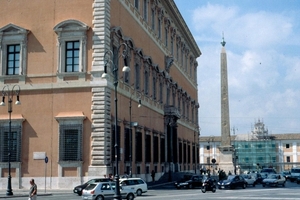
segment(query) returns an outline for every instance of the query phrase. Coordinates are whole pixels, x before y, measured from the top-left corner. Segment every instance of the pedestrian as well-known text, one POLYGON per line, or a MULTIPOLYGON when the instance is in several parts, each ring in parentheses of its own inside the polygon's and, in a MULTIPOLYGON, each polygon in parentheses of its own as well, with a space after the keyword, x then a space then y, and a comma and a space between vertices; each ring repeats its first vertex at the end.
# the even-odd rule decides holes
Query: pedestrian
POLYGON ((30 181, 31 187, 29 193, 29 199, 27 200, 37 200, 37 186, 34 181, 34 179, 31 179, 30 181))
POLYGON ((151 172, 152 181, 154 182, 155 180, 155 171, 153 169, 151 172))

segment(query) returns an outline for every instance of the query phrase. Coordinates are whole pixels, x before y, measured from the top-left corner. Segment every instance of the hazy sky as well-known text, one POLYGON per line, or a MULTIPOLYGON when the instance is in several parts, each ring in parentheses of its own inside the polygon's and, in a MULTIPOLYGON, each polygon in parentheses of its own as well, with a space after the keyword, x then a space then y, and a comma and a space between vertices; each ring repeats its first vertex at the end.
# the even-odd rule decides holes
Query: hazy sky
POLYGON ((220 84, 220 56, 222 36, 222 31, 226 42, 228 77, 229 103, 231 134, 242 134, 252 132, 255 121, 259 120, 263 121, 270 134, 283 133, 300 133, 300 0, 191 0, 175 0, 176 4, 192 33, 202 53, 198 60, 198 87, 200 108, 199 113, 199 121, 202 136, 215 135, 221 135, 220 84))

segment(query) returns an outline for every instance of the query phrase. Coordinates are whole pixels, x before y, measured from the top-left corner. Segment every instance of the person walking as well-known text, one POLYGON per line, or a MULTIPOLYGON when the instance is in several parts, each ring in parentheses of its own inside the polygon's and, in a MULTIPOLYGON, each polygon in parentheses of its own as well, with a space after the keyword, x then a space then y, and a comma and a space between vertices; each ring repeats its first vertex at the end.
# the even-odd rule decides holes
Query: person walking
POLYGON ((37 186, 34 181, 34 179, 31 179, 30 181, 31 187, 29 193, 29 199, 27 200, 37 200, 37 186))
POLYGON ((154 182, 155 180, 155 171, 153 169, 151 172, 152 181, 154 182))

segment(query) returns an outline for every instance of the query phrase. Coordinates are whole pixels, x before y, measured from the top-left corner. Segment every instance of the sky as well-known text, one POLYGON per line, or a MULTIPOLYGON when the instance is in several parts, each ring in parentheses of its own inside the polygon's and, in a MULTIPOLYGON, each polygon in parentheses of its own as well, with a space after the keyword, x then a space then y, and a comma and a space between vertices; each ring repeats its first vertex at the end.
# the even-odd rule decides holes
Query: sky
POLYGON ((202 53, 198 60, 198 100, 200 105, 199 114, 200 136, 221 136, 220 66, 220 60, 221 44, 223 33, 226 44, 227 59, 230 124, 231 135, 251 133, 255 124, 258 120, 263 121, 269 134, 300 133, 300 0, 174 0, 202 53))

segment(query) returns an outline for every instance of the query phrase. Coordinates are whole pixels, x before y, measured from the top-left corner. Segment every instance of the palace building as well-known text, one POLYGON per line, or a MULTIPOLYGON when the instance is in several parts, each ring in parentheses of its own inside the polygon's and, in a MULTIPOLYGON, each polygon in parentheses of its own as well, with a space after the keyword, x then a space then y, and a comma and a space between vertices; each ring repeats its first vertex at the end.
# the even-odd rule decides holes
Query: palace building
POLYGON ((198 119, 197 60, 201 52, 173 0, 162 1, 158 0, 52 0, 45 1, 32 0, 1 1, 0 40, 0 81, 2 89, 2 102, 0 108, 0 189, 8 188, 10 176, 12 189, 27 188, 32 177, 40 188, 60 189, 71 188, 91 178, 112 174, 125 175, 151 180, 151 171, 155 170, 157 179, 167 173, 186 171, 195 172, 199 167, 199 149, 198 145, 199 129, 198 119), (123 66, 128 67, 123 72, 123 66))

